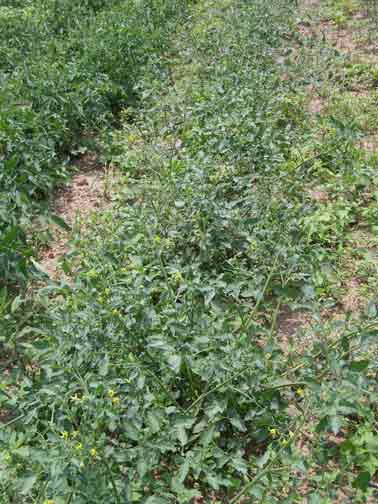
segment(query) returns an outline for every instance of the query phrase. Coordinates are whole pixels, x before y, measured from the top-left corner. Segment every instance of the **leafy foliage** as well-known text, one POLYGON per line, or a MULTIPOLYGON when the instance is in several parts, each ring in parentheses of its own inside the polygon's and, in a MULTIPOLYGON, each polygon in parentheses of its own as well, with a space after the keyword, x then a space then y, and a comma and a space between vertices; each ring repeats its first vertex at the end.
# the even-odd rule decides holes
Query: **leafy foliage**
MULTIPOLYGON (((376 159, 367 157, 356 145, 361 126, 333 113, 312 122, 304 108, 306 85, 319 77, 317 68, 286 59, 288 43, 296 44, 292 7, 283 1, 205 0, 197 2, 171 32, 170 43, 158 31, 159 51, 151 52, 142 72, 133 75, 133 92, 140 100, 122 111, 123 126, 105 147, 108 160, 117 165, 124 179, 116 207, 93 217, 86 234, 74 238, 73 251, 64 266, 74 285, 51 283, 39 291, 31 308, 21 296, 11 304, 4 295, 1 306, 4 323, 3 345, 10 367, 3 380, 1 406, 7 414, 1 433, 1 494, 7 502, 101 503, 140 502, 146 503, 237 502, 334 502, 343 490, 355 502, 365 502, 377 471, 376 444, 377 362, 376 358, 377 312, 374 299, 360 318, 332 319, 324 323, 323 308, 336 308, 340 262, 347 249, 347 235, 361 218, 370 226, 375 214, 362 208, 367 188, 375 184, 376 159), (315 312, 309 338, 284 343, 279 326, 285 311, 315 312), (294 72, 295 83, 281 75, 294 72)), ((114 31, 105 31, 94 39, 93 51, 111 51, 114 31)), ((96 23, 105 22, 104 6, 95 4, 96 23)), ((176 3, 165 2, 164 17, 175 13, 176 3)), ((327 67, 338 56, 324 50, 327 67)), ((88 13, 90 5, 77 4, 88 13)))
POLYGON ((46 206, 41 199, 50 193, 51 189, 67 176, 67 160, 82 132, 99 130, 113 121, 113 113, 134 99, 132 87, 147 59, 157 51, 162 51, 172 17, 180 17, 186 2, 174 1, 168 3, 150 0, 142 1, 101 0, 71 1, 40 0, 36 2, 11 2, 0 8, 0 110, 0 275, 4 281, 24 280, 32 268, 29 259, 32 253, 31 244, 25 232, 29 233, 35 215, 46 211, 46 206))

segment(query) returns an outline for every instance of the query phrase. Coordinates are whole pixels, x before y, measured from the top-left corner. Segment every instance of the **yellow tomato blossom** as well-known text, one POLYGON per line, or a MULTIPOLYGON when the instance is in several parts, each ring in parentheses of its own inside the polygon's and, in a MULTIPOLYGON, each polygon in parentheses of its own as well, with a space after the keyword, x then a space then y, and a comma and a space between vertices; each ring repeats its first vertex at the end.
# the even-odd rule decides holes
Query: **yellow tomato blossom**
POLYGON ((174 278, 177 283, 178 283, 182 282, 183 278, 181 273, 180 272, 176 272, 174 275, 174 278))
POLYGON ((61 438, 65 440, 67 440, 69 436, 69 433, 66 431, 62 431, 60 435, 61 438))
POLYGON ((90 451, 90 453, 92 457, 96 457, 97 455, 97 450, 94 448, 93 447, 90 451))
POLYGON ((109 389, 108 391, 108 395, 111 399, 112 398, 115 396, 115 391, 113 389, 109 389))
POLYGON ((270 434, 273 439, 277 438, 279 436, 279 432, 278 429, 274 428, 270 428, 269 431, 270 434))
POLYGON ((117 397, 113 397, 112 400, 112 404, 116 406, 117 405, 120 403, 120 399, 117 397))
POLYGON ((74 395, 70 397, 70 400, 74 402, 80 402, 81 400, 81 399, 78 394, 74 394, 74 395))

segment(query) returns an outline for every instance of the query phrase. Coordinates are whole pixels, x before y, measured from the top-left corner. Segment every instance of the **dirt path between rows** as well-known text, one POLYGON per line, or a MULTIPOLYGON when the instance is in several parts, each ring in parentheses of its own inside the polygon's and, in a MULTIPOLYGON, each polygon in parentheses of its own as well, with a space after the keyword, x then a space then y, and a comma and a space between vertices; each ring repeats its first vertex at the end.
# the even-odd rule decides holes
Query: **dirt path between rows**
POLYGON ((95 154, 86 154, 72 165, 77 172, 66 186, 56 190, 53 212, 70 226, 71 231, 66 231, 57 226, 50 226, 50 231, 52 235, 52 239, 46 249, 42 251, 39 262, 42 268, 52 280, 57 280, 63 274, 59 266, 60 262, 69 251, 70 247, 69 243, 73 233, 83 231, 88 220, 92 214, 102 212, 111 207, 112 203, 111 192, 117 178, 113 169, 100 165, 95 154))

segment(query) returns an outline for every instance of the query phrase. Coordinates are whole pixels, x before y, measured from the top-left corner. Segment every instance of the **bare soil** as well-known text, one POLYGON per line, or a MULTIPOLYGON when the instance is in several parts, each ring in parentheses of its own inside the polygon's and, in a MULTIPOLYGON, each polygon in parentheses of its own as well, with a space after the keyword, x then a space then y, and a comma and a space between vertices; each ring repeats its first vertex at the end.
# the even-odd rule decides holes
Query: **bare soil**
MULTIPOLYGON (((110 187, 115 183, 115 176, 114 171, 105 168, 97 163, 97 157, 93 154, 87 154, 79 159, 75 164, 80 171, 73 176, 69 184, 56 192, 53 207, 54 213, 64 220, 71 228, 78 226, 80 227, 85 226, 85 222, 93 212, 101 212, 110 207, 112 203, 109 192, 110 187)), ((49 244, 48 248, 44 250, 39 261, 42 267, 49 275, 52 279, 56 279, 60 276, 59 266, 59 262, 69 250, 69 241, 71 237, 71 233, 63 230, 55 226, 51 226, 50 230, 53 236, 52 240, 49 244)))

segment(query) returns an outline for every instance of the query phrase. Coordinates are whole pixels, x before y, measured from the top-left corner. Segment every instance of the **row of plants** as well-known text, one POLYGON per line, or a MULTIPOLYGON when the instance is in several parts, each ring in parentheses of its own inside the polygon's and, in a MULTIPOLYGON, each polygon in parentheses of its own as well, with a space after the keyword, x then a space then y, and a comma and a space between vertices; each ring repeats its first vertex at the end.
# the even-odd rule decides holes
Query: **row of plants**
POLYGON ((355 144, 361 132, 358 125, 332 116, 311 122, 304 109, 306 86, 319 81, 319 68, 291 55, 290 51, 317 50, 324 54, 323 66, 334 65, 338 57, 317 40, 303 41, 295 29, 293 6, 283 1, 201 0, 173 34, 164 54, 152 54, 133 91, 144 100, 137 106, 124 109, 124 128, 115 134, 105 153, 124 175, 116 207, 92 218, 85 233, 75 237, 73 251, 64 264, 75 285, 49 286, 37 292, 31 314, 25 321, 26 300, 20 297, 11 305, 12 316, 7 315, 3 340, 10 364, 2 383, 2 407, 7 417, 0 432, 1 447, 0 487, 5 503, 83 503, 296 502, 327 503, 341 497, 362 503, 370 493, 376 468, 376 308, 373 300, 360 319, 321 320, 322 309, 337 309, 340 261, 347 248, 345 235, 360 222, 366 191, 374 186, 376 166, 355 144), (280 319, 285 310, 305 312, 318 319, 310 331, 310 341, 298 339, 287 345, 280 338, 280 319), (313 198, 314 190, 326 192, 327 198, 313 198))
POLYGON ((321 87, 341 58, 321 40, 304 38, 297 32, 295 6, 283 1, 199 0, 172 32, 164 52, 151 54, 133 89, 140 101, 123 109, 122 127, 104 147, 104 156, 118 167, 122 178, 116 206, 92 217, 84 233, 73 238, 73 250, 63 265, 73 284, 48 285, 37 292, 31 301, 18 296, 4 319, 3 344, 7 354, 7 373, 3 376, 1 406, 4 418, 0 436, 0 492, 5 503, 104 503, 297 503, 364 502, 374 491, 374 478, 378 467, 376 418, 377 388, 377 310, 374 298, 359 317, 324 317, 324 311, 338 311, 342 259, 348 254, 348 235, 361 226, 374 231, 373 220, 363 211, 376 185, 376 159, 358 147, 362 123, 346 118, 339 107, 321 117, 310 117, 305 108, 308 85, 321 87), (300 336, 282 335, 282 318, 299 312, 313 318, 312 326, 300 336))
POLYGON ((132 0, 89 0, 82 2, 74 0, 40 0, 36 2, 8 2, 0 7, 0 260, 1 284, 24 282, 32 270, 33 240, 33 229, 38 228, 34 218, 47 212, 46 198, 55 186, 67 177, 69 159, 77 147, 83 132, 94 134, 114 122, 116 113, 127 103, 135 101, 133 86, 144 64, 153 54, 163 51, 165 41, 171 30, 171 23, 184 14, 186 2, 179 0, 166 3, 159 0, 136 1, 132 0))

